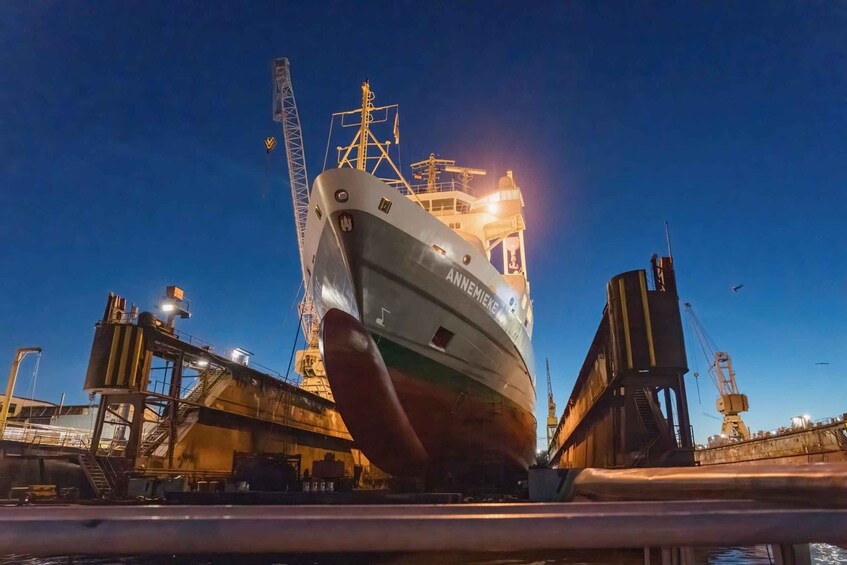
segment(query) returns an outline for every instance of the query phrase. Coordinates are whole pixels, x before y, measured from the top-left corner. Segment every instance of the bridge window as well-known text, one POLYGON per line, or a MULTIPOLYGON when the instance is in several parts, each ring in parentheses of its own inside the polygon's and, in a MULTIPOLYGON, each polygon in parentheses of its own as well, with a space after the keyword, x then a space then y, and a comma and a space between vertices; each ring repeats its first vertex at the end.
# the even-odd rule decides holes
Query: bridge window
POLYGON ((431 211, 433 212, 454 211, 455 207, 455 199, 451 198, 443 198, 441 199, 433 199, 431 205, 431 211))

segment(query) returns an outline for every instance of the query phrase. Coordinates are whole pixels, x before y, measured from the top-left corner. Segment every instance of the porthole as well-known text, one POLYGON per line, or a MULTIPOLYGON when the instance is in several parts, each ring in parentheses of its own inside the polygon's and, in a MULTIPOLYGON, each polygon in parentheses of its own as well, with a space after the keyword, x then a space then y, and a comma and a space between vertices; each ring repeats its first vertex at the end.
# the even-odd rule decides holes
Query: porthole
POLYGON ((470 255, 464 255, 462 260, 463 264, 467 265, 471 262, 471 258, 470 255))
POLYGON ((346 190, 342 189, 340 189, 335 192, 334 196, 336 201, 342 203, 347 202, 349 198, 349 194, 346 190))

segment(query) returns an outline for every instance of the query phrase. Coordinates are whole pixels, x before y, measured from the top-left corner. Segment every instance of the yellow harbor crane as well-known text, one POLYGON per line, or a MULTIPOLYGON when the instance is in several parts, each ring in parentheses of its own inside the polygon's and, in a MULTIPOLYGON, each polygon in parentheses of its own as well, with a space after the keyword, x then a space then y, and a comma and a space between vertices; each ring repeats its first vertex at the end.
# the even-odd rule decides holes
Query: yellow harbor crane
POLYGON ((705 357, 710 364, 709 373, 718 392, 719 396, 716 402, 716 410, 724 415, 721 431, 721 436, 733 440, 746 440, 751 438, 750 432, 739 413, 748 411, 749 407, 747 396, 739 391, 737 385, 730 355, 726 352, 716 351, 717 347, 708 335, 690 303, 685 303, 684 307, 689 316, 705 357))
POLYGON ((547 430, 547 444, 548 450, 559 423, 558 422, 556 414, 556 406, 553 395, 549 365, 549 359, 546 358, 547 387, 548 405, 547 430))

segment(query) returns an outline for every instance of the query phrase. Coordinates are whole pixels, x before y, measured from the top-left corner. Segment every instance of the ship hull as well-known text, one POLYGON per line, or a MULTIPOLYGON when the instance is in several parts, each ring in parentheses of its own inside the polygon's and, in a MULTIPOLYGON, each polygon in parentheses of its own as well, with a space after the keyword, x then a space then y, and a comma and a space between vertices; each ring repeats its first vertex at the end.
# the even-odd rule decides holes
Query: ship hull
POLYGON ((510 293, 486 268, 494 272, 486 257, 470 248, 448 228, 414 204, 366 173, 345 169, 323 174, 316 182, 311 200, 322 212, 310 214, 304 255, 311 278, 313 299, 321 322, 321 349, 328 378, 342 417, 364 453, 381 469, 399 476, 425 475, 431 484, 446 487, 479 484, 511 484, 534 459, 536 432, 531 344, 509 309, 510 293), (343 188, 348 199, 339 203, 334 195, 343 188), (468 269, 463 257, 470 257, 475 270, 468 269), (383 200, 391 200, 385 213, 383 200))

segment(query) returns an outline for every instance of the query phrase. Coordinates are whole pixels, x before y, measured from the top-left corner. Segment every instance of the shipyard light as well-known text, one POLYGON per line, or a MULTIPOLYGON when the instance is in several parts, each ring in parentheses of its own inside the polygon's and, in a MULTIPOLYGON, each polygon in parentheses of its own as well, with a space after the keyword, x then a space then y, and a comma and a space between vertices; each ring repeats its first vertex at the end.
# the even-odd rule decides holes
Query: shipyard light
POLYGON ((230 357, 233 362, 246 366, 249 364, 249 357, 253 355, 253 353, 241 348, 235 348, 232 352, 230 357))
POLYGON ((196 363, 197 366, 200 367, 204 367, 202 368, 208 367, 209 363, 210 362, 206 359, 199 359, 196 363))
POLYGON ((159 306, 160 310, 168 315, 167 327, 173 328, 175 318, 178 317, 182 319, 190 318, 189 305, 189 301, 185 298, 183 289, 174 285, 166 287, 165 293, 159 306))

